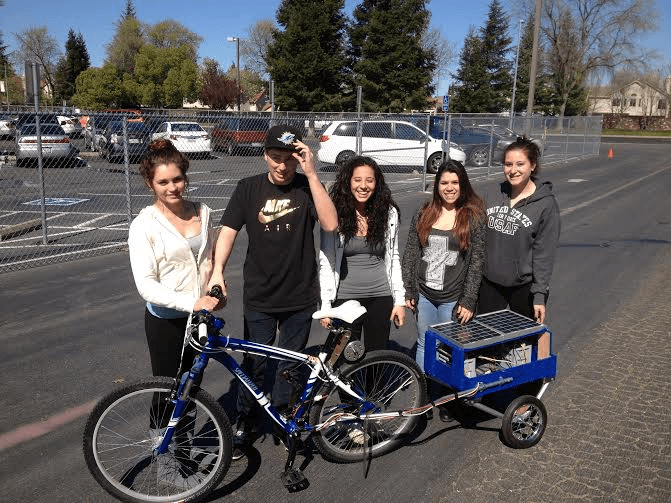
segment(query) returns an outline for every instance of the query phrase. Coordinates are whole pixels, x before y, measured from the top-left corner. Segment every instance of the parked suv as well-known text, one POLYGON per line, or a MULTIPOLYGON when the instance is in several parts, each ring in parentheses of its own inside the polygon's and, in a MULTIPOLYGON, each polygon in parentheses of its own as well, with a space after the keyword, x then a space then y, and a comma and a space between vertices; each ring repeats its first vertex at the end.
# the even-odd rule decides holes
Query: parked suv
POLYGON ((210 133, 215 150, 222 150, 226 152, 230 155, 259 153, 262 151, 266 138, 266 134, 270 124, 270 118, 264 117, 231 117, 223 120, 212 129, 210 133))
MULTIPOLYGON (((443 140, 433 138, 409 122, 388 120, 361 122, 361 154, 373 158, 381 165, 404 166, 423 166, 426 146, 427 159, 426 168, 428 173, 435 173, 442 160, 444 147, 443 140)), ((333 121, 324 131, 320 139, 320 144, 317 156, 322 163, 336 164, 339 168, 350 158, 354 156, 357 149, 357 121, 333 121)), ((467 155, 452 141, 449 148, 449 158, 463 163, 467 155)))

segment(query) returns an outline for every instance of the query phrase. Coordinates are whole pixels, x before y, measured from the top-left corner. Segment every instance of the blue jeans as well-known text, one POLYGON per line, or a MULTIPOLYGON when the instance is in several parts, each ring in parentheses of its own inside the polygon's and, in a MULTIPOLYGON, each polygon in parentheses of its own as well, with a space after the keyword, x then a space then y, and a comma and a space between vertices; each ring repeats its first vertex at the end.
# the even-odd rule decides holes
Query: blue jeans
MULTIPOLYGON (((272 346, 279 335, 278 347, 294 351, 301 352, 305 349, 309 338, 312 320, 312 314, 316 311, 317 305, 296 311, 275 313, 267 313, 244 310, 244 339, 250 341, 272 346)), ((277 370, 274 380, 271 401, 274 407, 282 407, 289 404, 294 387, 285 379, 278 376, 283 372, 298 365, 290 361, 280 361, 277 366, 277 370)), ((237 408, 238 412, 238 429, 249 429, 256 421, 254 417, 256 402, 254 397, 238 382, 237 408)), ((267 357, 247 354, 243 358, 242 368, 259 388, 263 389, 264 379, 267 357)))
POLYGON ((450 321, 452 318, 452 312, 457 302, 439 303, 424 297, 420 292, 417 306, 416 321, 418 334, 416 356, 416 360, 423 372, 424 370, 425 348, 425 334, 429 326, 450 321))

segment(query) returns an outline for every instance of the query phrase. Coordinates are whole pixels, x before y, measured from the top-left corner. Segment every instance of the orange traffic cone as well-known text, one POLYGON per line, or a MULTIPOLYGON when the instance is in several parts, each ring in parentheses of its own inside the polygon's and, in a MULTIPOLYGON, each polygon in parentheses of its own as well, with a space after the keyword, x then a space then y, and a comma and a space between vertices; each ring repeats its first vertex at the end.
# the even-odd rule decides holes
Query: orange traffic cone
POLYGON ((612 158, 614 157, 612 148, 611 147, 608 153, 608 158, 612 158))

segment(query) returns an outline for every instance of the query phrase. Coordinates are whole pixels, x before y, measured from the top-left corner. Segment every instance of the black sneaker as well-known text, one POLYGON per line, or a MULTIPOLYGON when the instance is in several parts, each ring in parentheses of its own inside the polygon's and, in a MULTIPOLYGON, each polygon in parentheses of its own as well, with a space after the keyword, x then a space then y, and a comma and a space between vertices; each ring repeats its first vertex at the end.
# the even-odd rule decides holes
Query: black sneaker
POLYGON ((240 459, 246 456, 246 452, 248 447, 249 435, 243 430, 238 430, 233 434, 232 444, 233 448, 232 453, 232 460, 235 461, 240 459))

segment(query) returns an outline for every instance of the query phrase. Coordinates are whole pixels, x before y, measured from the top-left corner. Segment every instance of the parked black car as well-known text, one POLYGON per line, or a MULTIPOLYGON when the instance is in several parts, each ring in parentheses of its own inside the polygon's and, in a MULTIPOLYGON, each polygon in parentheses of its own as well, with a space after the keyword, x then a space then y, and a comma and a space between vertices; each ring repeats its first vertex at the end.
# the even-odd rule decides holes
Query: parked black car
MULTIPOLYGON (((450 141, 458 144, 463 149, 467 156, 467 164, 480 167, 490 165, 490 152, 492 156, 491 161, 501 163, 504 150, 521 135, 503 126, 495 124, 478 124, 468 125, 452 120, 450 131, 450 141)), ((439 139, 448 133, 443 129, 444 123, 441 117, 432 118, 432 129, 437 135, 439 139)), ((539 148, 541 155, 543 151, 543 144, 541 140, 530 138, 539 148)))
MULTIPOLYGON (((124 144, 123 121, 116 121, 110 121, 105 127, 99 140, 99 145, 100 155, 112 162, 124 160, 124 144)), ((142 156, 146 152, 147 144, 146 142, 147 136, 143 122, 127 122, 127 147, 129 158, 135 160, 142 156)))

